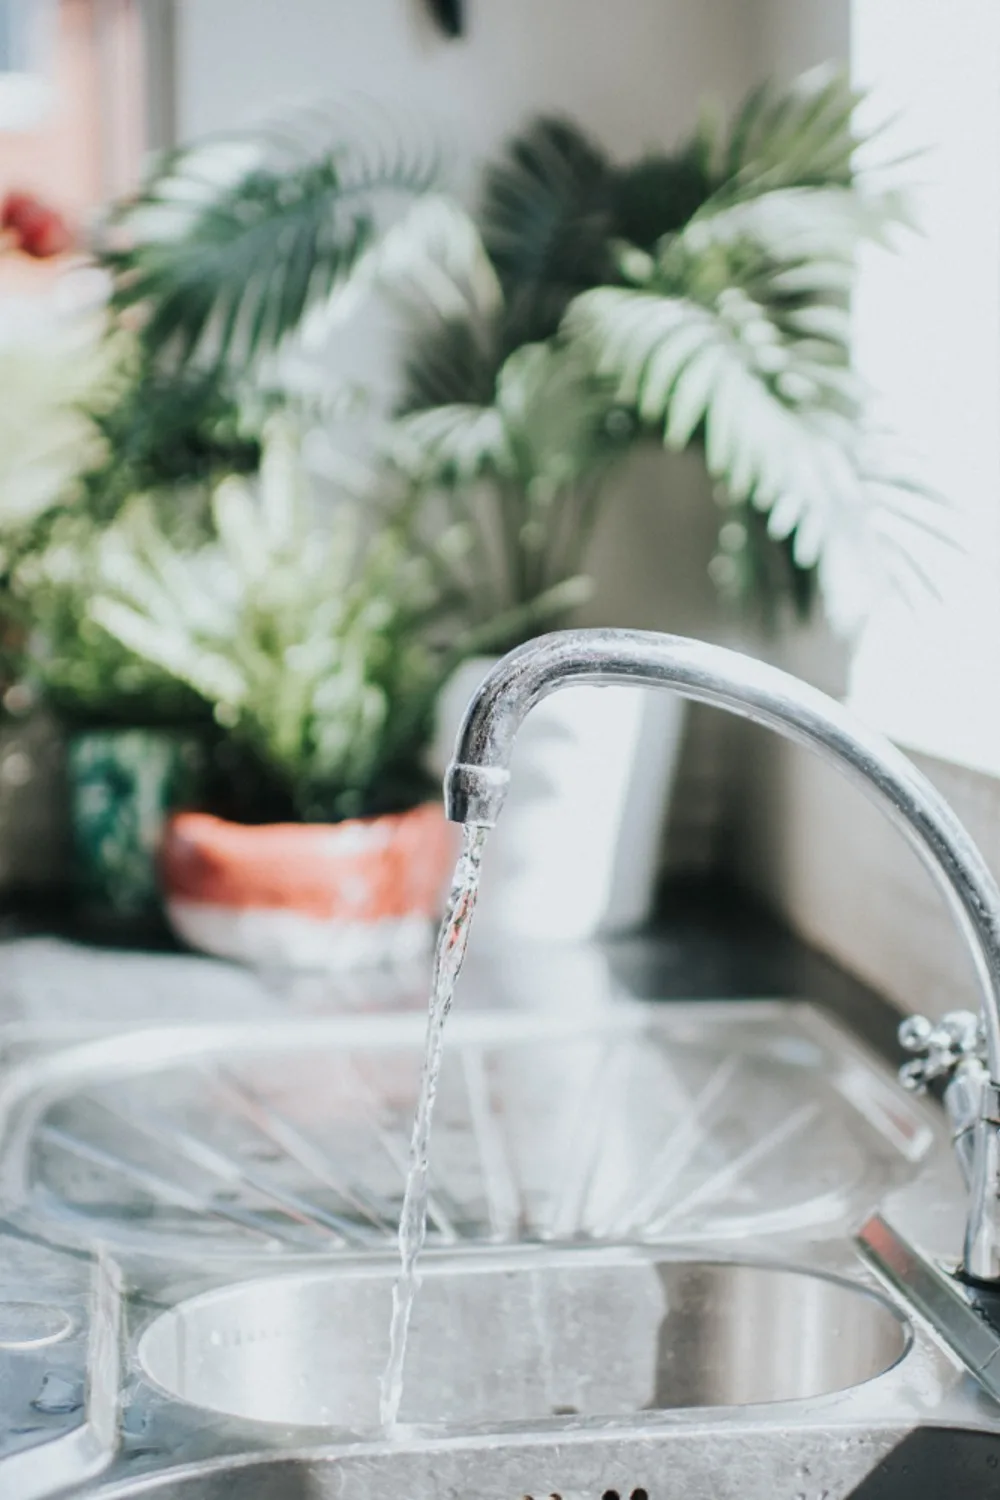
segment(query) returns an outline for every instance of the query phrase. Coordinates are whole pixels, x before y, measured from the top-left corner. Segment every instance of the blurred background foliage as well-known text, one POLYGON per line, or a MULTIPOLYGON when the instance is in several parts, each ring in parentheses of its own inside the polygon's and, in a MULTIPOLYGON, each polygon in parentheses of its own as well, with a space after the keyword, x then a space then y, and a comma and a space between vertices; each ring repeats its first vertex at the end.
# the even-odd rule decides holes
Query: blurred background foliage
POLYGON ((257 803, 301 819, 334 818, 404 806, 426 793, 424 761, 438 688, 462 655, 501 650, 569 617, 588 595, 590 547, 599 525, 613 526, 619 466, 638 444, 698 450, 716 487, 719 541, 711 576, 726 600, 775 624, 822 601, 835 628, 849 633, 863 616, 874 579, 920 586, 897 525, 934 526, 933 501, 885 462, 868 424, 865 395, 850 368, 849 303, 859 247, 907 222, 906 203, 856 170, 858 96, 840 75, 823 71, 784 90, 762 85, 728 121, 707 111, 680 148, 619 164, 569 119, 531 120, 484 169, 471 210, 448 198, 436 152, 343 112, 308 111, 260 131, 175 152, 159 160, 142 190, 108 215, 95 252, 111 293, 71 361, 58 351, 30 427, 44 434, 46 485, 5 505, 0 521, 7 596, 6 666, 71 721, 204 722, 248 765, 257 803), (288 375, 294 360, 372 300, 390 308, 402 334, 394 408, 376 415, 350 494, 309 478, 310 429, 324 425, 324 400, 305 402, 288 375))

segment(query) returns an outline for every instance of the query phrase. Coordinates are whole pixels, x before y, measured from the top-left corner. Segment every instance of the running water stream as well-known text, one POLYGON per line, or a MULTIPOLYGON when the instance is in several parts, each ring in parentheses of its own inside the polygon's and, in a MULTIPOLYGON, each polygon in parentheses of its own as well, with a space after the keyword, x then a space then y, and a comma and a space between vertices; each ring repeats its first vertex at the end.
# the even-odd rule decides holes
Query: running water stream
POLYGON ((443 1052, 444 1030, 464 958, 478 891, 480 867, 488 829, 474 824, 463 829, 463 843, 437 945, 430 996, 423 1071, 411 1138, 409 1168, 399 1226, 400 1271, 394 1287, 389 1357, 381 1382, 380 1415, 383 1428, 391 1431, 397 1423, 403 1389, 403 1376, 409 1328, 419 1283, 418 1260, 426 1238, 430 1132, 443 1052))

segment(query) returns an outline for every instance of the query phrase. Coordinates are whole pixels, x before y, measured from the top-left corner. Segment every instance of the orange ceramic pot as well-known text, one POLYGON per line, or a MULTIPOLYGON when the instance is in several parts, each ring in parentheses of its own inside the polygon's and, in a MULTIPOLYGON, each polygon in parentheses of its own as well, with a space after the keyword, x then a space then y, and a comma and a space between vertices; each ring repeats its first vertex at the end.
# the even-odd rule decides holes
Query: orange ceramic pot
POLYGON ((178 813, 168 823, 162 853, 162 879, 168 916, 177 933, 191 946, 216 955, 255 964, 307 968, 342 968, 402 959, 426 948, 432 937, 455 852, 454 832, 439 804, 426 804, 404 813, 332 824, 240 825, 201 813, 178 813))

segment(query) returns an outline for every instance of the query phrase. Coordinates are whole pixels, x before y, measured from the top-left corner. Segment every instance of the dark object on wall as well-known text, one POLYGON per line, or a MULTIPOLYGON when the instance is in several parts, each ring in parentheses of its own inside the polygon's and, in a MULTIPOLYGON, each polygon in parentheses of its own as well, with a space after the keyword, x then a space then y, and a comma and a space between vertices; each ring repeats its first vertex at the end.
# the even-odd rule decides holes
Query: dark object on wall
POLYGON ((464 26, 464 0, 427 0, 431 12, 441 28, 450 38, 457 38, 463 34, 464 26))

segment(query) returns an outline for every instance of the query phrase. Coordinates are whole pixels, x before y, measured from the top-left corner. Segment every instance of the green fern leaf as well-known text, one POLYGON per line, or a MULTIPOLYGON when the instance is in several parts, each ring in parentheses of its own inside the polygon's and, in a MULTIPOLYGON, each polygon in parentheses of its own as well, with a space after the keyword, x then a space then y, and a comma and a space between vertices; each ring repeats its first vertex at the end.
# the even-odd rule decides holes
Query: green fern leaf
POLYGON ((756 194, 794 185, 806 186, 849 185, 852 179, 853 157, 859 143, 852 128, 855 114, 863 95, 852 88, 845 74, 822 68, 802 76, 786 93, 780 93, 774 84, 766 83, 751 92, 734 120, 717 169, 716 189, 739 195, 756 194))
POLYGON ((102 258, 114 277, 114 305, 121 310, 138 305, 147 312, 142 338, 153 356, 180 368, 194 361, 214 367, 251 365, 276 347, 350 273, 373 242, 385 218, 386 199, 427 190, 434 178, 434 163, 385 142, 351 148, 316 140, 316 122, 305 117, 282 132, 272 131, 233 140, 233 160, 243 166, 233 180, 218 181, 205 166, 219 158, 220 146, 183 151, 171 156, 137 198, 119 208, 114 223, 116 237, 131 237, 129 248, 108 245, 102 258))
POLYGON ((413 413, 395 423, 390 445, 391 458, 401 471, 428 484, 452 485, 466 483, 490 474, 513 474, 516 466, 501 416, 495 408, 456 404, 413 413))
POLYGON ((477 217, 487 251, 500 276, 507 301, 521 324, 521 341, 540 341, 555 332, 568 301, 578 292, 605 280, 612 268, 609 246, 613 231, 611 215, 612 173, 608 158, 577 126, 562 120, 544 117, 534 120, 507 144, 499 160, 487 170, 477 217))
POLYGON ((211 701, 235 705, 243 701, 246 691, 246 683, 229 658, 202 649, 192 650, 176 629, 160 628, 138 609, 105 596, 93 600, 90 610, 90 618, 142 659, 154 664, 178 681, 185 683, 201 696, 211 701))
MULTIPOLYGON (((709 319, 704 310, 685 302, 664 300, 653 316, 646 319, 648 336, 658 338, 655 345, 647 345, 643 356, 637 348, 635 357, 622 366, 617 398, 624 403, 636 401, 641 419, 649 424, 659 421, 667 407, 672 390, 681 370, 704 347, 709 319), (672 323, 674 328, 673 336, 664 337, 672 323)), ((612 345, 608 350, 608 361, 614 360, 612 345)))

